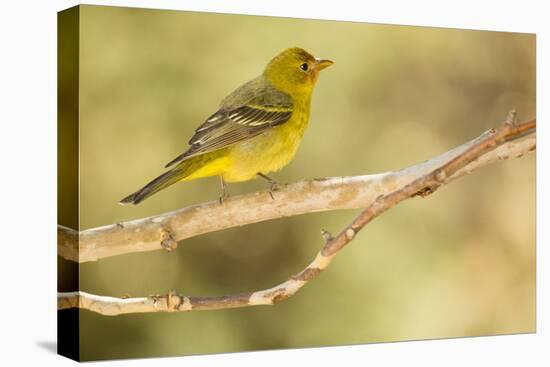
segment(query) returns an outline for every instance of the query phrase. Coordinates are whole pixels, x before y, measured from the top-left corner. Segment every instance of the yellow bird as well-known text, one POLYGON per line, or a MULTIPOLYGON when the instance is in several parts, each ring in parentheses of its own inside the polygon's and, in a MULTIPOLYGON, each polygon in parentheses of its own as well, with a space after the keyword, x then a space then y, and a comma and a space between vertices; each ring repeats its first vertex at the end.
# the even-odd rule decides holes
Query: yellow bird
POLYGON ((218 175, 221 179, 222 192, 220 203, 227 197, 226 182, 242 182, 258 177, 262 177, 270 182, 270 195, 277 187, 277 183, 266 175, 285 167, 294 157, 309 121, 311 97, 320 71, 334 63, 332 61, 316 58, 301 48, 294 47, 282 51, 269 62, 262 74, 239 87, 222 101, 218 110, 196 129, 195 133, 189 142, 189 147, 185 152, 166 164, 165 168, 173 167, 140 189, 121 200, 120 204, 137 204, 157 192, 177 182, 218 175))

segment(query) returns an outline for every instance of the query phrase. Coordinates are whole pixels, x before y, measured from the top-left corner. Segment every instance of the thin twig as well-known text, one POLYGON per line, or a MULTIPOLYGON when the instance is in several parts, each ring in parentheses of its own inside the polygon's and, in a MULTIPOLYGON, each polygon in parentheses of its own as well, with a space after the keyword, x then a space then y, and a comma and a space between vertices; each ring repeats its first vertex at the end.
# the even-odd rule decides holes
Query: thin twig
POLYGON ((253 292, 209 297, 188 297, 170 292, 166 295, 135 298, 119 298, 99 296, 82 292, 58 293, 58 309, 78 307, 106 315, 113 315, 142 312, 166 312, 223 309, 263 305, 271 305, 292 296, 306 284, 317 277, 331 262, 336 255, 340 251, 357 236, 358 232, 376 217, 404 200, 414 197, 421 193, 432 193, 455 177, 466 167, 479 160, 490 151, 494 151, 498 146, 515 137, 535 130, 535 121, 515 125, 513 119, 509 119, 500 129, 489 131, 453 157, 425 174, 385 195, 380 195, 345 228, 335 238, 324 230, 323 237, 326 242, 313 261, 303 270, 286 281, 268 289, 253 292))

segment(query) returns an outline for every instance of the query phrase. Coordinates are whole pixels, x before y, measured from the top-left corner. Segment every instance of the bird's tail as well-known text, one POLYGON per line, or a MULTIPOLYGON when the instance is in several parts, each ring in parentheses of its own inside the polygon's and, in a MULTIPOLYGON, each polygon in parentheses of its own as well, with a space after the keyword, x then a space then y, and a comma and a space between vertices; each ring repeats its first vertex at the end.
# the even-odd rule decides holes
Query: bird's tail
POLYGON ((188 170, 183 167, 179 167, 179 166, 159 176, 144 186, 144 187, 122 199, 119 203, 122 205, 134 204, 135 205, 139 203, 157 192, 181 180, 187 176, 186 171, 188 170))

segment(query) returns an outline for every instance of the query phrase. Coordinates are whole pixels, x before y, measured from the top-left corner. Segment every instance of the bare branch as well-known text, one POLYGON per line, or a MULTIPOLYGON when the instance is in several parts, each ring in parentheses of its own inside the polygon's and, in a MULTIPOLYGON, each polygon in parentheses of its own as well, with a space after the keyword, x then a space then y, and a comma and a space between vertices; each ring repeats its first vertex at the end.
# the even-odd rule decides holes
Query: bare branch
MULTIPOLYGON (((315 212, 342 209, 364 208, 373 203, 375 199, 381 195, 385 195, 425 175, 444 163, 457 157, 486 137, 486 133, 480 137, 427 161, 398 171, 351 177, 335 177, 309 180, 283 186, 275 192, 275 201, 271 198, 268 191, 261 191, 226 199, 221 206, 218 200, 181 209, 156 216, 80 231, 79 235, 74 230, 58 225, 58 254, 66 259, 79 262, 93 261, 107 257, 130 253, 176 248, 176 242, 203 234, 243 225, 285 217, 315 212)), ((445 179, 445 183, 498 160, 519 157, 535 148, 535 119, 518 126, 524 126, 522 131, 508 138, 508 142, 468 164, 445 179)))
MULTIPOLYGON (((58 309, 78 307, 107 315, 142 312, 166 312, 223 309, 263 305, 271 305, 292 296, 306 284, 317 277, 331 262, 335 255, 354 239, 362 228, 379 215, 401 202, 420 194, 425 195, 433 192, 446 183, 475 169, 500 159, 520 156, 529 151, 535 149, 535 132, 536 124, 534 120, 517 125, 509 118, 500 129, 487 132, 477 139, 427 162, 395 173, 383 174, 382 179, 377 181, 376 176, 369 176, 368 187, 379 194, 355 219, 335 237, 323 230, 324 245, 311 264, 288 280, 269 289, 239 294, 209 297, 191 297, 178 295, 173 292, 160 296, 151 296, 139 298, 118 298, 98 296, 82 292, 58 293, 58 309), (411 180, 410 179, 419 169, 424 173, 411 180), (408 182, 402 185, 402 175, 408 178, 408 182), (525 134, 529 134, 520 140, 514 139, 525 134), (375 183, 381 187, 370 188, 375 183), (388 190, 386 194, 379 193, 384 190, 388 190), (430 163, 438 159, 438 164, 430 163), (394 187, 393 192, 388 186, 394 187)), ((252 201, 259 200, 257 193, 235 199, 241 201, 248 197, 252 201)), ((329 188, 334 191, 342 187, 334 184, 329 188)), ((147 218, 146 226, 156 222, 147 218)), ((316 192, 315 197, 323 197, 322 193, 316 192)), ((346 200, 347 205, 357 198, 346 200)), ((292 186, 298 186, 305 183, 299 183, 292 186)))

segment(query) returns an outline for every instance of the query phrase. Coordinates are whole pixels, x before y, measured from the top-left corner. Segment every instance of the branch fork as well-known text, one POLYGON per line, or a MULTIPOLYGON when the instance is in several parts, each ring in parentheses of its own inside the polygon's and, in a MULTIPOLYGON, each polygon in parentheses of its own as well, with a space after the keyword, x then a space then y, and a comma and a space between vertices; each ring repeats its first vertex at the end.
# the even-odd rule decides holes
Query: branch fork
POLYGON ((457 178, 470 173, 476 169, 503 159, 520 157, 536 148, 536 120, 531 120, 518 125, 515 111, 511 111, 503 125, 498 129, 492 129, 478 138, 428 161, 396 172, 356 177, 320 179, 288 185, 278 191, 278 197, 275 204, 260 193, 254 193, 234 198, 224 204, 224 211, 220 212, 219 203, 208 203, 145 219, 80 232, 60 227, 58 248, 60 255, 75 261, 90 261, 127 252, 128 242, 139 240, 140 245, 133 248, 134 252, 154 250, 158 248, 175 249, 178 241, 199 234, 274 218, 316 211, 358 207, 362 205, 366 208, 334 238, 328 231, 320 231, 325 243, 312 262, 300 272, 274 287, 257 291, 229 295, 196 297, 179 295, 172 291, 165 295, 133 298, 121 298, 98 296, 83 292, 58 293, 58 310, 77 307, 106 315, 114 315, 143 312, 172 312, 223 309, 275 304, 294 295, 305 285, 316 278, 327 268, 338 253, 355 238, 366 225, 381 214, 403 201, 416 196, 426 196, 457 178), (80 236, 80 255, 72 245, 80 236), (205 229, 204 220, 215 223, 205 229), (126 246, 124 252, 118 248, 122 242, 126 246), (219 218, 215 222, 206 218, 219 218), (236 211, 241 212, 239 216, 233 215, 236 211), (91 252, 92 245, 97 253, 91 252))

